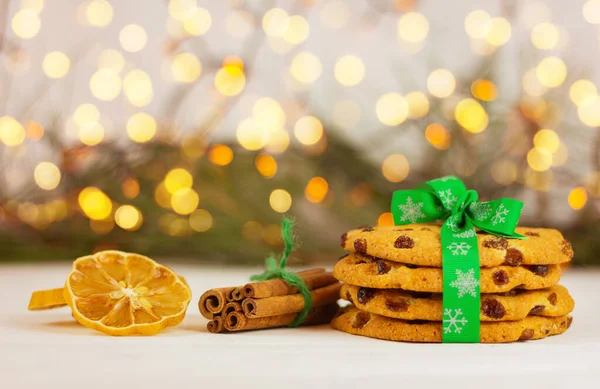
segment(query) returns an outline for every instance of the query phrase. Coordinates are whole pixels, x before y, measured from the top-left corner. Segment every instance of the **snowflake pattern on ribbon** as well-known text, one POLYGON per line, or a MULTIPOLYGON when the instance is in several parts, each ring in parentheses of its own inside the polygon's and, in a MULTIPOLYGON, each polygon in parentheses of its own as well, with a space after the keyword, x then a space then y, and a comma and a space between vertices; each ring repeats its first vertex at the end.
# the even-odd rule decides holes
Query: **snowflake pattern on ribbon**
POLYGON ((469 209, 472 214, 474 219, 478 221, 482 221, 488 219, 492 213, 492 209, 491 205, 483 203, 477 202, 473 202, 469 205, 469 209))
POLYGON ((452 242, 451 244, 446 247, 451 251, 453 255, 461 255, 463 256, 468 255, 469 251, 472 247, 465 242, 452 242))
POLYGON ((453 216, 449 218, 446 220, 445 225, 451 229, 451 231, 456 232, 459 230, 458 227, 457 222, 456 224, 457 218, 453 216))
POLYGON ((496 210, 494 215, 491 220, 493 225, 495 225, 499 223, 505 223, 509 210, 505 208, 503 204, 500 204, 500 205, 496 210))
POLYGON ((470 295, 473 297, 477 297, 476 291, 479 286, 479 280, 475 278, 474 269, 470 269, 468 272, 464 273, 459 269, 457 269, 456 274, 457 278, 449 284, 452 288, 456 288, 458 293, 458 298, 461 298, 465 295, 470 295))
POLYGON ((439 198, 442 203, 446 209, 451 209, 457 201, 457 197, 453 196, 451 189, 446 189, 448 190, 443 190, 438 192, 439 198))
POLYGON ((453 235, 454 238, 459 238, 464 239, 474 237, 476 236, 476 232, 474 228, 473 228, 463 232, 454 234, 453 235))
POLYGON ((468 321, 463 315, 461 308, 455 309, 448 309, 448 308, 444 310, 444 316, 443 320, 444 326, 444 333, 461 333, 462 329, 465 327, 468 321))
POLYGON ((399 204, 398 206, 402 213, 401 218, 400 216, 400 221, 409 221, 412 223, 416 223, 420 217, 424 219, 425 215, 422 210, 423 206, 423 202, 414 203, 411 197, 407 197, 407 201, 406 204, 399 204))

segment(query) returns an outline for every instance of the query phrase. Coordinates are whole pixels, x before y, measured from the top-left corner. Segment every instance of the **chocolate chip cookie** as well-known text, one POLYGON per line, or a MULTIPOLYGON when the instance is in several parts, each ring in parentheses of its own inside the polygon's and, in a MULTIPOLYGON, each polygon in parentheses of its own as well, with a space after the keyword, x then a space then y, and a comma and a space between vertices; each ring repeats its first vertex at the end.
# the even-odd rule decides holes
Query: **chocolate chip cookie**
MULTIPOLYGON (((395 262, 358 254, 349 254, 338 261, 334 268, 333 275, 339 280, 349 284, 370 288, 383 289, 400 289, 425 292, 442 293, 442 268, 420 267, 414 265, 395 262)), ((481 268, 481 276, 480 293, 500 293, 507 292, 515 288, 520 288, 529 290, 547 288, 557 284, 561 275, 561 265, 531 265, 518 267, 504 266, 481 268)))
MULTIPOLYGON (((397 289, 374 289, 344 284, 340 292, 340 297, 351 302, 360 310, 392 318, 407 320, 418 320, 441 321, 443 309, 442 304, 442 295, 424 292, 414 292, 397 289)), ((564 286, 555 286, 550 288, 532 291, 518 290, 502 294, 485 294, 481 295, 480 321, 505 321, 520 320, 530 316, 559 317, 572 312, 575 303, 564 286)))
MULTIPOLYGON (((387 340, 411 342, 428 342, 438 343, 442 341, 442 326, 440 321, 409 321, 389 318, 360 310, 353 306, 349 306, 340 310, 337 317, 333 319, 332 324, 333 328, 351 334, 387 340)), ((480 328, 481 343, 503 343, 528 340, 539 339, 565 332, 571 324, 572 318, 567 315, 555 317, 529 316, 519 321, 482 322, 480 328)))
MULTIPOLYGON (((419 224, 415 225, 371 227, 364 227, 344 233, 341 238, 341 247, 348 251, 372 256, 398 262, 423 266, 442 267, 442 250, 440 236, 440 226, 419 224)), ((564 263, 570 261, 574 255, 570 244, 559 231, 553 229, 533 228, 516 228, 516 232, 528 238, 524 240, 518 239, 507 239, 478 231, 477 236, 480 261, 482 267, 533 265, 543 265, 564 263)))

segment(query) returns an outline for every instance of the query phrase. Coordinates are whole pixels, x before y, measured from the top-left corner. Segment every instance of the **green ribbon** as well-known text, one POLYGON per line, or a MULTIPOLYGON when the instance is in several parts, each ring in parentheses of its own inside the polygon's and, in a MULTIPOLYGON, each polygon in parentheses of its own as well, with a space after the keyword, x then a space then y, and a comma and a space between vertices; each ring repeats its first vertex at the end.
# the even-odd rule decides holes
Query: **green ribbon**
POLYGON ((288 258, 294 247, 294 236, 293 232, 294 222, 292 218, 284 217, 281 224, 282 236, 284 243, 284 250, 278 265, 274 256, 270 256, 264 261, 267 269, 263 274, 251 276, 250 280, 255 281, 264 281, 272 279, 282 279, 286 281, 291 285, 297 288, 299 292, 304 298, 304 308, 297 316, 293 322, 289 324, 289 327, 296 327, 303 322, 312 306, 311 292, 302 278, 295 273, 290 272, 285 269, 288 258))
POLYGON ((447 343, 480 343, 480 265, 476 232, 476 228, 497 236, 508 238, 526 239, 515 231, 523 204, 519 201, 507 198, 479 203, 477 191, 467 190, 463 182, 455 176, 447 176, 420 184, 415 190, 402 190, 394 192, 391 207, 395 225, 445 220, 441 229, 443 284, 443 301, 442 342, 447 343))

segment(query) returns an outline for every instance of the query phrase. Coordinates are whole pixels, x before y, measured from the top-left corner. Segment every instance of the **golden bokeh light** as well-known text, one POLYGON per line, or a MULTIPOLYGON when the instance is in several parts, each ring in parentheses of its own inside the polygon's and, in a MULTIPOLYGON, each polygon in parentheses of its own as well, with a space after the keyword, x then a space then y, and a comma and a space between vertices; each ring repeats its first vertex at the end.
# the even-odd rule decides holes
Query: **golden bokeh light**
POLYGON ((321 203, 325 198, 329 190, 329 184, 324 178, 320 177, 312 177, 309 181, 305 189, 305 196, 308 201, 312 203, 321 203))
POLYGON ((109 2, 105 0, 91 0, 87 5, 85 12, 85 16, 87 21, 90 26, 97 27, 103 27, 108 25, 113 19, 113 8, 109 2))
POLYGON ((277 172, 278 168, 277 162, 271 155, 267 154, 259 154, 255 159, 255 166, 259 173, 265 178, 269 179, 275 176, 277 172))
POLYGON ((186 52, 177 55, 172 59, 171 66, 171 75, 176 82, 187 83, 193 82, 200 77, 202 70, 201 62, 194 54, 186 52))
POLYGON ((501 46, 507 43, 510 38, 512 33, 512 29, 510 23, 505 18, 501 17, 496 17, 491 19, 490 25, 490 29, 488 33, 485 37, 486 41, 490 44, 497 47, 501 46))
POLYGON ((582 187, 575 187, 569 194, 568 199, 568 203, 570 207, 574 210, 579 210, 585 207, 588 199, 588 195, 586 189, 582 187))
POLYGON ((164 182, 166 188, 169 193, 173 194, 182 189, 190 189, 193 184, 193 176, 186 170, 182 168, 176 168, 171 170, 166 174, 164 182))
POLYGON ((597 96, 591 99, 586 99, 585 103, 578 106, 577 110, 579 119, 585 124, 591 127, 600 127, 600 97, 597 96))
POLYGON ((277 246, 282 244, 283 242, 281 235, 281 229, 280 225, 276 224, 269 224, 264 227, 263 232, 263 240, 268 244, 272 246, 277 246))
POLYGON ((234 157, 233 150, 229 147, 225 145, 219 144, 220 145, 215 145, 211 147, 208 153, 208 158, 210 162, 216 165, 220 166, 224 166, 229 165, 232 161, 234 157))
POLYGON ((279 213, 283 213, 287 212, 290 208, 292 204, 292 198, 289 192, 283 189, 276 189, 271 192, 269 199, 269 204, 273 210, 279 213))
POLYGON ((103 68, 95 72, 90 79, 90 89, 93 96, 101 100, 106 101, 114 100, 118 96, 121 91, 122 85, 121 79, 118 73, 111 69, 103 68))
POLYGON ((105 133, 104 128, 100 123, 94 122, 88 122, 80 127, 78 130, 78 136, 81 142, 86 145, 90 146, 94 146, 102 142, 104 138, 105 133))
POLYGON ((206 34, 211 27, 212 23, 212 19, 211 15, 209 11, 203 8, 195 8, 194 12, 190 15, 182 20, 183 29, 189 34, 193 36, 200 36, 206 34))
POLYGON ((266 130, 273 132, 280 130, 285 126, 286 120, 286 115, 280 104, 275 99, 264 97, 259 99, 253 104, 252 111, 252 116, 256 124, 266 130))
POLYGON ((132 52, 138 52, 142 50, 145 46, 147 42, 147 36, 146 32, 143 27, 135 24, 130 24, 122 28, 119 34, 119 39, 121 46, 125 51, 132 52))
POLYGON ((334 68, 334 76, 339 83, 345 86, 352 86, 356 85, 362 81, 365 75, 365 66, 362 60, 355 56, 347 55, 338 59, 334 68))
POLYGON ((268 143, 270 134, 268 129, 260 125, 252 118, 243 119, 238 126, 236 132, 236 137, 241 146, 246 149, 254 151, 265 147, 268 143))
POLYGON ((290 143, 290 139, 287 131, 282 129, 278 131, 271 133, 269 137, 269 141, 265 149, 267 152, 275 154, 280 154, 286 151, 290 143))
POLYGON ((190 214, 189 218, 189 222, 190 226, 194 231, 199 232, 205 232, 209 230, 213 225, 213 218, 209 211, 202 209, 198 209, 190 214))
POLYGON ((537 76, 536 72, 536 68, 532 68, 527 71, 524 75, 522 81, 522 85, 525 92, 530 95, 537 97, 541 96, 547 92, 547 87, 541 84, 537 76))
POLYGON ((22 124, 13 118, 9 116, 0 117, 0 139, 6 146, 13 147, 19 146, 24 141, 26 136, 26 132, 22 124))
POLYGON ((386 157, 383 162, 381 168, 382 173, 385 178, 389 181, 395 183, 401 182, 408 177, 409 171, 409 163, 407 159, 401 154, 393 154, 386 157))
POLYGON ((430 73, 427 79, 427 88, 430 93, 434 96, 440 98, 444 98, 450 96, 454 92, 456 85, 456 81, 453 75, 449 70, 445 69, 437 69, 430 73))
POLYGON ((192 213, 198 207, 199 201, 199 197, 196 191, 190 188, 178 189, 172 196, 171 199, 171 206, 173 210, 177 213, 181 215, 188 215, 192 213))
POLYGON ((262 25, 265 32, 267 36, 274 37, 282 37, 286 31, 290 22, 290 18, 287 12, 282 9, 278 8, 272 8, 264 14, 262 21, 262 25))
POLYGON ((312 83, 318 79, 322 72, 322 66, 318 57, 309 52, 301 52, 294 57, 289 68, 289 71, 293 78, 299 82, 304 84, 308 84, 312 83))
POLYGON ((149 141, 153 138, 156 133, 157 129, 157 125, 155 119, 149 114, 144 112, 140 112, 131 116, 127 122, 126 126, 126 130, 129 138, 135 142, 140 143, 145 143, 149 141))
POLYGON ((480 103, 473 99, 469 98, 460 101, 455 108, 455 119, 463 128, 472 133, 479 133, 485 130, 489 123, 489 118, 487 113, 480 103))
POLYGON ((361 116, 361 107, 355 101, 351 100, 343 100, 336 103, 333 108, 332 117, 334 123, 344 129, 349 129, 354 127, 360 122, 361 116))
POLYGON ((206 152, 207 144, 206 146, 206 141, 202 136, 198 136, 193 134, 187 134, 181 141, 181 146, 183 154, 188 158, 193 159, 197 159, 203 156, 206 152))
POLYGON ((106 68, 110 69, 115 72, 119 73, 123 69, 125 65, 125 61, 122 55, 118 50, 112 49, 106 49, 101 52, 98 58, 98 68, 106 68))
POLYGON ((21 9, 23 9, 30 10, 38 14, 41 13, 44 7, 44 1, 46 0, 20 0, 20 5, 21 9))
POLYGON ((553 130, 547 129, 540 129, 535 135, 533 141, 535 148, 541 148, 545 149, 551 153, 555 153, 558 149, 560 144, 560 140, 557 134, 553 130))
POLYGON ((187 19, 193 15, 198 9, 197 4, 197 0, 169 0, 168 9, 169 15, 175 19, 181 21, 187 19))
POLYGON ((12 19, 12 29, 16 36, 23 39, 30 39, 34 37, 39 33, 41 26, 41 22, 39 17, 37 13, 30 9, 23 9, 17 12, 16 12, 12 19))
POLYGON ((566 146, 563 142, 560 142, 559 146, 557 150, 552 156, 552 166, 556 167, 564 165, 567 162, 568 158, 568 150, 566 146))
MULTIPOLYGON (((25 126, 26 137, 33 140, 38 141, 42 139, 45 133, 45 131, 42 125, 32 120, 27 121, 27 122, 25 126)), ((0 138, 1 140, 1 135, 0 138)))
POLYGON ((586 21, 591 24, 600 24, 600 0, 589 0, 583 5, 582 12, 583 16, 586 21))
POLYGON ((567 68, 563 60, 557 57, 551 56, 543 59, 536 67, 536 76, 541 84, 546 87, 551 88, 559 86, 565 81, 567 74, 567 68))
POLYGON ((296 138, 301 144, 306 145, 313 145, 317 143, 322 138, 323 134, 323 126, 320 120, 313 116, 304 116, 297 121, 294 127, 294 134, 296 138))
POLYGON ((491 18, 489 14, 485 11, 481 10, 476 10, 469 13, 465 19, 464 27, 467 34, 472 38, 477 39, 481 39, 485 38, 488 34, 491 28, 491 18))
POLYGON ((397 26, 397 34, 400 39, 410 43, 419 43, 426 39, 429 31, 429 23, 426 17, 420 13, 416 12, 409 12, 404 14, 399 18, 397 26))
POLYGON ((216 73, 214 84, 217 90, 224 96, 235 96, 241 93, 245 86, 246 82, 245 76, 243 70, 236 66, 225 66, 216 73))
POLYGON ((121 186, 121 190, 122 190, 124 196, 129 199, 133 199, 137 197, 139 195, 140 189, 140 185, 137 179, 133 178, 126 178, 128 179, 124 180, 121 186))
POLYGON ((45 56, 42 64, 42 68, 44 72, 49 78, 58 79, 64 77, 68 72, 70 68, 70 61, 68 57, 63 53, 59 51, 52 51, 45 56))
POLYGON ((492 82, 488 80, 483 80, 479 79, 481 80, 476 80, 472 83, 471 88, 471 92, 474 97, 480 100, 487 101, 494 101, 497 96, 497 90, 496 85, 492 82))
POLYGON ((121 228, 128 231, 136 231, 142 226, 143 222, 143 217, 141 212, 135 207, 131 205, 121 205, 116 211, 114 216, 116 224, 121 228))
POLYGON ((171 192, 170 194, 165 185, 164 180, 155 187, 154 194, 154 199, 157 204, 161 207, 167 209, 171 209, 171 192))
POLYGON ((299 15, 295 15, 290 17, 287 27, 284 32, 283 38, 287 43, 295 45, 299 44, 303 42, 309 37, 310 27, 308 23, 305 18, 299 15))
POLYGON ((61 173, 58 167, 54 164, 50 162, 41 162, 35 167, 34 172, 34 179, 36 183, 41 189, 49 191, 55 189, 59 185, 61 178, 61 173))
POLYGON ((378 98, 376 105, 376 114, 380 122, 389 126, 394 126, 402 123, 408 118, 409 108, 408 103, 404 97, 397 93, 387 93, 378 98))
POLYGON ((589 80, 585 79, 581 79, 576 81, 570 86, 569 91, 569 95, 574 104, 578 105, 585 105, 586 103, 591 102, 598 97, 597 88, 595 84, 589 80))
POLYGON ((109 233, 114 229, 115 225, 114 221, 111 217, 111 219, 100 220, 96 220, 92 219, 89 224, 90 225, 90 229, 95 233, 99 235, 105 235, 109 233))
POLYGON ((451 137, 448 131, 444 127, 444 126, 438 123, 433 123, 428 125, 425 131, 425 138, 431 145, 437 149, 441 150, 445 150, 449 148, 451 144, 451 137))
POLYGON ((263 230, 263 226, 258 222, 251 220, 245 223, 242 227, 242 235, 246 240, 251 241, 262 241, 264 232, 263 230))
POLYGON ((392 213, 388 212, 385 212, 380 215, 377 222, 377 226, 393 226, 394 222, 392 213))
POLYGON ((139 69, 134 69, 127 73, 123 80, 123 90, 129 102, 135 106, 140 107, 144 106, 150 103, 154 95, 152 81, 149 74, 139 69))
POLYGON ((327 27, 331 29, 339 29, 346 25, 350 18, 350 11, 348 7, 344 1, 338 0, 328 1, 321 9, 320 14, 320 19, 323 24, 327 27))
POLYGON ((509 185, 513 183, 517 180, 518 172, 518 168, 515 162, 507 159, 502 159, 496 161, 492 164, 490 172, 493 180, 497 183, 501 185, 509 185))
POLYGON ((547 149, 543 148, 533 147, 527 154, 527 161, 529 166, 532 170, 540 172, 548 170, 552 165, 552 155, 547 149))
POLYGON ((424 117, 428 114, 430 106, 427 96, 423 93, 418 91, 414 91, 409 93, 404 97, 408 105, 408 118, 412 119, 416 119, 424 117))
POLYGON ((86 187, 78 194, 78 202, 80 207, 87 217, 93 220, 101 220, 106 219, 111 215, 112 209, 112 203, 109 197, 102 191, 96 187, 86 187))
POLYGON ((99 121, 100 117, 100 113, 98 109, 95 105, 87 103, 79 105, 75 111, 73 115, 73 120, 78 126, 82 126, 89 123, 94 123, 99 121))
POLYGON ((560 35, 559 31, 557 27, 551 23, 547 22, 537 24, 532 30, 531 35, 531 41, 533 45, 537 48, 541 50, 550 50, 555 49, 559 41, 560 35))

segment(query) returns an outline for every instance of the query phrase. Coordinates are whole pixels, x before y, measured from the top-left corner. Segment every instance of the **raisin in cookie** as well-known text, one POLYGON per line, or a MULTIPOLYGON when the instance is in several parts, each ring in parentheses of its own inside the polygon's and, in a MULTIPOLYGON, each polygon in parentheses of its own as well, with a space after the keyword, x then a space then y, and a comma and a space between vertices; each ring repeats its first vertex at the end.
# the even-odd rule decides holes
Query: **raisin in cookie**
MULTIPOLYGON (((338 261, 333 272, 335 278, 346 283, 358 286, 381 289, 402 289, 407 290, 438 293, 442 293, 442 268, 418 267, 356 254, 349 254, 338 261)), ((504 266, 481 268, 480 287, 480 293, 500 293, 507 292, 517 287, 529 290, 546 288, 556 285, 559 281, 561 274, 561 265, 532 265, 518 267, 504 266)))
MULTIPOLYGON (((442 267, 442 254, 440 236, 440 225, 418 225, 365 227, 344 233, 341 238, 341 247, 348 251, 372 256, 398 262, 423 266, 442 267)), ((546 264, 557 264, 570 261, 573 255, 573 251, 569 242, 565 240, 560 232, 553 229, 531 228, 517 228, 516 232, 528 238, 524 240, 518 239, 506 239, 478 231, 477 236, 480 261, 482 267, 490 267, 504 265, 512 266, 546 264)))
MULTIPOLYGON (((340 297, 351 302, 360 310, 392 318, 407 320, 419 320, 442 321, 442 295, 424 292, 412 292, 399 289, 374 289, 344 284, 340 292, 340 297)), ((555 286, 547 289, 532 291, 521 291, 505 294, 481 294, 481 300, 480 321, 503 321, 520 320, 530 316, 559 317, 572 312, 575 303, 564 286, 555 286)))
MULTIPOLYGON (((438 343, 442 341, 442 327, 441 322, 429 321, 408 321, 389 318, 360 310, 353 306, 350 306, 340 310, 332 322, 333 328, 351 334, 387 340, 411 342, 433 342, 438 343)), ((480 328, 480 337, 481 343, 504 343, 525 340, 539 339, 565 332, 571 324, 572 317, 566 315, 557 317, 530 316, 518 321, 488 322, 482 322, 480 328)))

